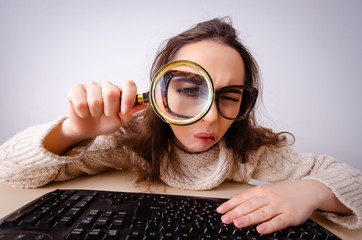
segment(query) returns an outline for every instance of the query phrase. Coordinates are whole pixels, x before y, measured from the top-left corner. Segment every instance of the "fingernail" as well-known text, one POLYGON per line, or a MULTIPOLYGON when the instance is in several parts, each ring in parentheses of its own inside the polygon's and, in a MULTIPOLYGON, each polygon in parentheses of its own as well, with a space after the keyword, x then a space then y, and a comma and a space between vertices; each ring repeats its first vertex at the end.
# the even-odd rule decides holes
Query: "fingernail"
POLYGON ((219 213, 224 213, 225 209, 225 207, 221 205, 222 206, 220 206, 215 210, 219 213))
POLYGON ((244 220, 241 218, 239 218, 235 220, 234 223, 237 227, 242 227, 244 223, 244 220))
POLYGON ((228 215, 223 215, 225 216, 221 216, 223 217, 221 218, 224 223, 229 224, 232 222, 232 218, 228 215))
POLYGON ((263 226, 259 226, 258 225, 257 230, 260 234, 263 234, 265 231, 265 227, 263 226))

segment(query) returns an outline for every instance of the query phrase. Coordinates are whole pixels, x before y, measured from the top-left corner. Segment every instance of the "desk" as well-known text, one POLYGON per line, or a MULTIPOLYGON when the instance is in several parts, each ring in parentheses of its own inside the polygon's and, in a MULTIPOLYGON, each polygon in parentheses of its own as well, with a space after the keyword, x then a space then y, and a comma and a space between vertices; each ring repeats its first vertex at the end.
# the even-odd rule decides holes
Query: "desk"
MULTIPOLYGON (((253 186, 245 184, 226 182, 222 184, 218 187, 207 191, 196 191, 182 190, 166 186, 162 184, 158 184, 150 186, 144 185, 134 185, 137 178, 137 172, 125 171, 111 171, 92 176, 83 176, 70 181, 59 183, 52 183, 40 188, 34 189, 22 189, 11 187, 0 183, 0 218, 1 218, 24 205, 25 204, 46 193, 58 189, 87 189, 132 192, 144 192, 183 195, 204 196, 213 197, 228 198, 235 194, 236 194, 253 186)), ((323 218, 316 212, 310 217, 318 223, 343 239, 362 239, 362 230, 348 230, 323 218)))

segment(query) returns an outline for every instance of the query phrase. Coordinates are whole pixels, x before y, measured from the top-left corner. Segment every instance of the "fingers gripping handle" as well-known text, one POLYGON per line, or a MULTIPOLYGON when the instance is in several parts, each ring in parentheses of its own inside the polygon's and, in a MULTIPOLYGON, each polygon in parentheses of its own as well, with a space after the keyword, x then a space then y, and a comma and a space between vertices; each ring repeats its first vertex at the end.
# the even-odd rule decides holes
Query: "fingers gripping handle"
MULTIPOLYGON (((144 92, 146 93, 138 94, 136 95, 135 104, 136 105, 138 105, 144 103, 149 103, 149 92, 144 92)), ((121 111, 122 100, 122 96, 120 99, 120 109, 121 111)))

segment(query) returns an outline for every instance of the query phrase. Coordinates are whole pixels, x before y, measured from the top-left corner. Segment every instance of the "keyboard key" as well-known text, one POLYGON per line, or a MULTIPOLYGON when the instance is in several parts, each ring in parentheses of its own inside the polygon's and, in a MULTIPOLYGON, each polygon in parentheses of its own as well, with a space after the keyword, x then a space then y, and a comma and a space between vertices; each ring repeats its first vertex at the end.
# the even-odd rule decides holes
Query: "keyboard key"
POLYGON ((83 197, 81 195, 77 194, 74 195, 69 198, 69 201, 78 201, 83 197))
POLYGON ((85 236, 86 232, 85 233, 84 229, 74 229, 67 235, 66 240, 77 240, 81 239, 85 236))
POLYGON ((179 236, 175 239, 180 240, 189 240, 191 236, 190 235, 189 233, 182 233, 177 235, 179 236))
POLYGON ((218 234, 221 235, 230 235, 232 233, 233 227, 232 225, 229 225, 222 223, 219 225, 219 229, 218 234))
POLYGON ((158 237, 157 231, 147 231, 145 234, 144 238, 142 239, 145 240, 156 240, 158 239, 157 235, 158 237))
POLYGON ((205 234, 205 235, 200 236, 200 240, 213 240, 214 239, 213 235, 209 234, 205 234))
POLYGON ((53 215, 46 215, 42 217, 39 221, 37 225, 38 228, 46 228, 44 229, 54 226, 55 223, 58 217, 59 216, 53 215))
POLYGON ((16 212, 4 219, 0 226, 3 227, 17 226, 20 221, 25 215, 25 214, 20 212, 16 212))
POLYGON ((106 229, 108 228, 109 218, 110 217, 100 217, 100 219, 99 217, 97 221, 96 219, 95 226, 93 227, 102 229, 106 229))
POLYGON ((127 216, 127 212, 125 211, 119 211, 116 215, 117 217, 126 218, 127 216))
POLYGON ((111 223, 110 225, 110 229, 113 229, 118 230, 122 229, 122 228, 124 224, 125 220, 124 218, 120 218, 116 217, 111 223))
POLYGON ((170 232, 163 232, 161 235, 161 239, 164 240, 171 240, 171 239, 173 240, 175 235, 174 233, 170 232))
POLYGON ((74 217, 72 216, 64 216, 60 218, 58 222, 57 220, 56 226, 64 226, 68 227, 74 223, 74 217))
POLYGON ((189 227, 185 224, 181 223, 183 224, 177 224, 175 231, 175 232, 182 233, 188 233, 190 231, 189 227))
POLYGON ((120 198, 112 198, 110 202, 110 206, 111 205, 119 206, 122 205, 122 199, 120 198))
POLYGON ((80 216, 80 215, 82 212, 80 208, 71 208, 71 209, 67 211, 66 215, 68 216, 72 216, 76 217, 80 216))
POLYGON ((102 239, 103 235, 103 234, 101 229, 92 229, 87 235, 85 239, 88 240, 95 240, 102 239))
POLYGON ((131 230, 128 234, 127 239, 137 239, 142 238, 140 237, 144 234, 140 231, 136 230, 131 230))
POLYGON ((35 226, 35 224, 36 224, 38 220, 41 216, 40 214, 31 214, 27 216, 20 222, 19 226, 22 227, 28 227, 35 226))
POLYGON ((89 216, 91 217, 84 217, 78 221, 78 225, 79 227, 88 229, 92 227, 95 219, 93 216, 89 216))
POLYGON ((73 206, 76 208, 81 208, 79 209, 84 208, 87 206, 87 202, 81 201, 77 203, 73 206))
POLYGON ((115 230, 106 230, 105 233, 105 235, 103 240, 116 240, 120 238, 120 234, 119 231, 115 230))
POLYGON ((86 212, 86 216, 97 216, 101 214, 101 210, 97 209, 91 209, 86 212))
POLYGON ((216 235, 217 233, 215 229, 213 227, 209 226, 210 227, 205 228, 204 233, 208 235, 216 235))
POLYGON ((203 233, 203 229, 201 228, 195 227, 191 227, 190 229, 190 233, 193 233, 199 235, 202 233, 203 233))
POLYGON ((161 232, 164 233, 174 232, 174 226, 170 224, 165 224, 161 226, 160 229, 161 232))
POLYGON ((108 210, 110 211, 106 211, 100 216, 103 217, 110 217, 110 218, 114 216, 114 211, 112 210, 108 210))
POLYGON ((134 219, 132 222, 131 227, 130 225, 130 229, 135 230, 141 230, 143 231, 145 229, 146 225, 145 221, 143 220, 138 219, 134 219))

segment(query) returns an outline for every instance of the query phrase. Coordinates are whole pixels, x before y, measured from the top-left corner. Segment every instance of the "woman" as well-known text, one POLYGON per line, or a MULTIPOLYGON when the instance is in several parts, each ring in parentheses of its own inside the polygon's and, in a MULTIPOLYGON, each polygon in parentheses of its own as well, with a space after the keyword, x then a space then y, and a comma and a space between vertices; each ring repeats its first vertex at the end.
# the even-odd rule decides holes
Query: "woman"
MULTIPOLYGON (((234 196, 217 209, 222 215, 222 221, 240 228, 255 224, 259 233, 266 234, 282 229, 288 226, 301 224, 310 216, 315 209, 326 211, 325 215, 334 222, 352 229, 361 227, 362 212, 361 173, 357 170, 338 163, 332 158, 327 156, 316 157, 309 154, 298 154, 289 147, 286 137, 269 129, 258 126, 253 113, 244 115, 240 118, 226 118, 220 109, 221 99, 214 102, 209 111, 201 120, 191 125, 181 126, 166 123, 159 119, 150 106, 135 103, 137 88, 133 81, 125 81, 119 87, 109 82, 78 84, 71 89, 68 96, 68 116, 50 124, 30 128, 12 138, 1 147, 0 154, 1 158, 0 177, 2 182, 23 187, 38 187, 53 181, 64 181, 85 174, 94 174, 112 168, 137 168, 141 173, 141 179, 151 181, 162 181, 171 186, 185 189, 202 190, 213 188, 227 180, 247 183, 251 178, 274 183, 269 185, 260 186, 234 196)), ((248 51, 240 42, 232 26, 223 20, 214 19, 199 24, 189 30, 170 39, 154 60, 152 75, 163 65, 174 60, 191 60, 203 66, 210 75, 216 91, 233 86, 260 88, 258 67, 254 59, 248 51)))

